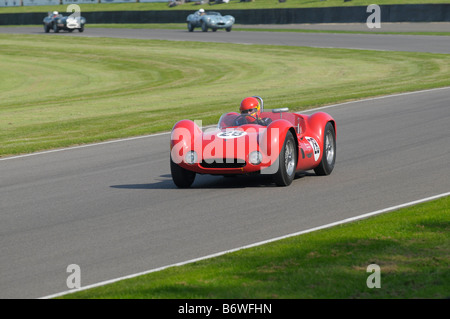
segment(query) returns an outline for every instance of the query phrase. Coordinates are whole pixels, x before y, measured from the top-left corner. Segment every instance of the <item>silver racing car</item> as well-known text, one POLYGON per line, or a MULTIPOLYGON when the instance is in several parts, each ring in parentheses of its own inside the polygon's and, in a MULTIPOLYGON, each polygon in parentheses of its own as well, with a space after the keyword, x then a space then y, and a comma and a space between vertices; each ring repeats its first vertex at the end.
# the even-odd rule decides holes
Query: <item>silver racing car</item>
POLYGON ((44 30, 47 34, 52 29, 56 34, 61 30, 72 32, 74 30, 78 30, 79 32, 83 32, 85 27, 86 19, 80 16, 76 17, 68 16, 64 16, 56 11, 48 12, 48 16, 43 19, 44 30))
POLYGON ((204 8, 199 10, 192 14, 189 14, 187 18, 187 27, 189 32, 193 32, 195 27, 201 27, 202 32, 207 32, 210 27, 214 33, 218 29, 224 29, 228 32, 230 32, 235 21, 235 19, 233 16, 229 15, 222 16, 219 12, 209 11, 205 12, 204 8))

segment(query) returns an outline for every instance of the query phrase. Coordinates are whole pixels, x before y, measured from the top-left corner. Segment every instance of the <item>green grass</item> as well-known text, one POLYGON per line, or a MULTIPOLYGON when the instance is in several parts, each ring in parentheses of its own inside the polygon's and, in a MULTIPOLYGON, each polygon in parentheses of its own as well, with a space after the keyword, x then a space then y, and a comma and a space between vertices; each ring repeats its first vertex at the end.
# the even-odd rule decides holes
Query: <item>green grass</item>
POLYGON ((445 197, 440 199, 367 219, 314 232, 239 251, 181 266, 174 267, 112 284, 67 295, 62 298, 163 298, 172 299, 207 298, 211 299, 220 298, 228 299, 253 298, 271 299, 326 298, 348 299, 359 298, 369 299, 422 298, 450 298, 450 197, 445 197), (380 266, 381 288, 367 288, 366 281, 369 275, 366 268, 372 263, 380 266))
MULTIPOLYGON (((299 8, 322 7, 367 6, 374 3, 372 0, 356 0, 345 2, 342 0, 328 0, 324 1, 316 0, 291 0, 281 3, 276 0, 256 0, 252 2, 240 2, 237 0, 232 0, 227 4, 222 4, 210 6, 206 5, 200 6, 195 4, 195 2, 189 2, 175 7, 169 8, 167 2, 161 3, 125 3, 109 4, 105 3, 101 4, 80 4, 81 12, 98 11, 116 11, 139 10, 196 10, 201 7, 205 7, 206 10, 243 9, 256 9, 279 8, 299 8)), ((0 8, 0 13, 31 12, 46 12, 56 10, 66 12, 67 5, 60 5, 58 6, 36 6, 14 7, 8 7, 0 8)), ((448 3, 448 0, 377 0, 376 4, 381 5, 404 4, 431 4, 448 3)))
POLYGON ((183 118, 200 119, 206 124, 215 124, 222 113, 236 109, 243 97, 250 95, 259 95, 263 97, 267 108, 288 107, 294 112, 311 107, 367 97, 450 85, 450 56, 442 54, 367 51, 343 49, 327 49, 274 46, 122 39, 53 37, 32 35, 0 35, 0 149, 0 156, 32 152, 40 150, 170 130, 175 122, 183 118))

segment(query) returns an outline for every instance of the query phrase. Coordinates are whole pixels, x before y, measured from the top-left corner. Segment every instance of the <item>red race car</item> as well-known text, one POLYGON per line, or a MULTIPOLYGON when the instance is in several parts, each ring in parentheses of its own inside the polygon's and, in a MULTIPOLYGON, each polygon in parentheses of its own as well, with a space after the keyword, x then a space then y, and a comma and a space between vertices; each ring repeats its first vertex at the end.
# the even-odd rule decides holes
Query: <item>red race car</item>
POLYGON ((243 100, 240 109, 241 113, 231 112, 222 115, 216 128, 201 129, 201 122, 186 120, 182 120, 176 123, 172 130, 170 142, 170 163, 172 178, 177 187, 184 188, 190 187, 194 181, 196 174, 231 175, 260 174, 270 174, 277 185, 282 186, 290 185, 297 171, 314 170, 317 175, 329 175, 334 168, 336 156, 336 122, 328 113, 320 112, 309 115, 288 112, 288 108, 275 109, 265 112, 262 98, 254 96, 243 100))

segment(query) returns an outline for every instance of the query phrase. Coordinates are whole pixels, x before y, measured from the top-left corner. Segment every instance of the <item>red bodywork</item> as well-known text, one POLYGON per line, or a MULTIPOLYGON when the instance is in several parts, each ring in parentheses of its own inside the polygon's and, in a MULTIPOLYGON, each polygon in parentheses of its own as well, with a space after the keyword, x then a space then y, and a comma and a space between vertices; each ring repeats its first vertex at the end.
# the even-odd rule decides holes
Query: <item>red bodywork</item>
POLYGON ((288 131, 293 134, 297 149, 297 160, 296 171, 313 169, 318 166, 322 159, 324 143, 324 131, 327 123, 331 121, 335 132, 336 128, 335 120, 328 114, 323 112, 318 112, 311 115, 305 115, 287 112, 262 112, 259 118, 269 118, 272 122, 266 126, 254 124, 235 125, 234 120, 240 115, 236 113, 227 113, 222 116, 217 127, 203 131, 195 122, 188 120, 182 120, 176 123, 172 131, 170 145, 172 161, 187 170, 201 174, 234 175, 238 174, 263 173, 265 169, 269 169, 274 161, 278 158, 288 131), (250 154, 255 151, 259 151, 262 156, 261 164, 251 164, 249 158, 250 154), (195 163, 187 163, 185 156, 189 151, 196 151, 195 163))

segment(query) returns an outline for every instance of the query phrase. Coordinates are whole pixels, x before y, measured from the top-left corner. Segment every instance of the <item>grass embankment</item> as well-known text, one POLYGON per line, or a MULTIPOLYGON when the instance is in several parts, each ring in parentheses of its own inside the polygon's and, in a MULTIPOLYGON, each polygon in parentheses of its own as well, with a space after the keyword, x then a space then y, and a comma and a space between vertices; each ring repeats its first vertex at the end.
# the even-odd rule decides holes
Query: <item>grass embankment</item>
POLYGON ((23 35, 0 35, 0 156, 30 152, 47 149, 169 130, 178 119, 202 119, 204 124, 215 124, 222 113, 235 110, 244 96, 257 95, 263 96, 267 108, 288 107, 294 111, 325 104, 385 94, 446 86, 450 85, 450 56, 439 54, 370 51, 273 46, 139 40, 125 39, 56 37, 23 35))
MULTIPOLYGON (((168 2, 158 3, 118 3, 80 4, 82 12, 99 11, 111 11, 154 10, 198 10, 198 8, 203 7, 208 10, 214 10, 235 9, 239 10, 246 9, 265 9, 288 8, 334 7, 367 6, 374 3, 372 0, 356 0, 345 2, 342 0, 329 0, 325 1, 317 0, 290 0, 281 3, 276 0, 256 0, 252 2, 240 2, 240 0, 231 0, 230 2, 216 5, 195 5, 196 1, 190 2, 174 7, 168 7, 168 2)), ((67 5, 60 5, 58 6, 36 6, 6 7, 0 8, 0 13, 33 12, 46 12, 56 10, 63 12, 67 10, 67 5)), ((412 4, 417 4, 448 3, 448 0, 377 0, 376 5, 412 4)))
POLYGON ((435 201, 422 204, 356 222, 285 239, 264 245, 181 266, 171 268, 104 286, 63 296, 65 298, 171 298, 175 299, 200 298, 261 298, 265 299, 276 298, 444 298, 450 297, 450 197, 444 197, 435 201), (371 263, 380 266, 380 288, 368 288, 366 282, 371 272, 367 272, 367 268, 371 263))

